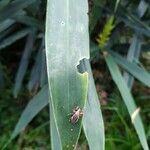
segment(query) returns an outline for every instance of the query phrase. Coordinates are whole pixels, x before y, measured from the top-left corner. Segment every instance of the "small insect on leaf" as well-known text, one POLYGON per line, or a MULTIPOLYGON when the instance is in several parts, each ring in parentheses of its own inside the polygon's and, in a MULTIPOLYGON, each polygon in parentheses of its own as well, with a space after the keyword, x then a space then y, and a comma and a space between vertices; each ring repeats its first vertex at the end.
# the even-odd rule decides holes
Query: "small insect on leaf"
POLYGON ((77 107, 73 109, 73 112, 69 115, 71 115, 70 122, 73 124, 77 123, 80 118, 83 114, 82 110, 78 107, 80 106, 77 106, 77 107))

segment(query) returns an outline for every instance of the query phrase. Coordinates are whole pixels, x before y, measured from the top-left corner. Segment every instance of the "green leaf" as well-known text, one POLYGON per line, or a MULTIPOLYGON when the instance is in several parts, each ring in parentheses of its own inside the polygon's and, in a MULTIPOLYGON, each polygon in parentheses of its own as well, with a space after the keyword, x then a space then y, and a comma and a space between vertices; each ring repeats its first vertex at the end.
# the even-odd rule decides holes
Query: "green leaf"
MULTIPOLYGON (((136 60, 136 62, 139 61, 140 53, 141 52, 142 40, 141 35, 139 33, 135 33, 133 37, 133 39, 128 51, 127 55, 127 59, 129 62, 133 62, 133 64, 136 60)), ((137 12, 138 12, 138 16, 141 18, 143 16, 147 9, 148 5, 142 0, 141 0, 138 7, 137 12)), ((126 71, 124 74, 124 77, 126 81, 129 88, 131 89, 133 85, 134 81, 134 77, 128 73, 126 71)))
POLYGON ((1 23, 0 24, 0 32, 4 31, 5 30, 11 26, 15 23, 15 21, 11 19, 8 19, 6 20, 1 23))
POLYGON ((123 78, 116 63, 115 62, 113 57, 109 54, 108 53, 105 57, 105 59, 111 74, 113 79, 117 86, 125 103, 126 106, 131 117, 132 119, 133 117, 134 116, 132 115, 136 116, 134 118, 132 121, 133 124, 135 128, 139 138, 142 146, 143 146, 144 150, 149 150, 144 129, 139 113, 136 113, 137 114, 135 115, 133 114, 136 114, 135 113, 138 109, 137 109, 133 98, 128 87, 123 78))
POLYGON ((78 139, 80 134, 81 128, 81 118, 77 123, 73 124, 69 121, 70 117, 68 114, 72 113, 73 109, 78 106, 83 110, 87 96, 88 74, 86 73, 80 74, 77 70, 77 66, 83 58, 89 58, 89 50, 88 27, 88 18, 87 14, 88 10, 88 5, 87 0, 75 0, 77 1, 71 0, 57 0, 59 1, 52 0, 48 0, 47 6, 46 29, 46 56, 48 73, 49 91, 52 103, 52 108, 54 115, 54 121, 56 125, 63 150, 69 149, 70 150, 75 148, 78 139))
POLYGON ((88 98, 86 104, 83 119, 83 126, 86 137, 87 138, 90 149, 91 150, 104 150, 105 146, 104 126, 102 115, 100 108, 100 104, 96 90, 91 69, 91 67, 88 61, 85 61, 85 67, 87 71, 88 69, 89 77, 88 94, 88 98))
MULTIPOLYGON (((51 98, 49 103, 50 105, 49 109, 50 107, 50 133, 51 137, 50 135, 51 139, 51 146, 52 150, 56 150, 54 149, 58 150, 62 150, 62 145, 61 144, 59 132, 55 122, 54 113, 53 114, 54 111, 52 105, 51 100, 51 98)), ((48 92, 48 89, 47 90, 48 92)))
POLYGON ((0 10, 1 10, 7 6, 10 1, 11 0, 1 0, 0 3, 0 10))
MULTIPOLYGON (((97 95, 93 78, 90 65, 88 61, 85 61, 84 66, 84 70, 88 70, 89 76, 89 80, 88 99, 85 108, 83 119, 83 125, 84 131, 86 136, 91 150, 95 150, 99 149, 100 150, 104 150, 104 143, 105 139, 104 134, 104 126, 101 112, 100 107, 99 100, 97 95)), ((23 112, 16 126, 12 136, 12 139, 16 137, 28 124, 48 103, 48 87, 47 85, 43 87, 41 91, 32 99, 30 101, 23 112)), ((51 133, 51 137, 53 141, 52 144, 52 148, 55 149, 61 149, 60 144, 59 138, 56 126, 54 121, 53 110, 52 112, 50 108, 51 133)))
POLYGON ((92 33, 96 25, 102 14, 102 8, 98 6, 94 3, 93 6, 94 4, 93 8, 90 9, 92 9, 90 13, 89 11, 90 15, 89 13, 89 20, 90 18, 89 23, 89 27, 90 33, 92 33))
POLYGON ((115 13, 117 10, 118 6, 120 2, 120 0, 116 0, 114 11, 115 13))
POLYGON ((39 112, 43 108, 48 104, 48 87, 46 84, 39 93, 35 96, 30 101, 23 112, 15 128, 11 137, 11 139, 15 138, 28 124, 39 112))
POLYGON ((16 75, 14 88, 13 91, 14 97, 17 97, 19 92, 22 85, 23 80, 27 69, 29 63, 29 59, 31 56, 32 52, 35 39, 36 35, 35 37, 36 33, 35 32, 31 32, 28 36, 26 42, 25 47, 22 58, 21 59, 19 67, 16 75))
POLYGON ((121 6, 120 8, 119 6, 119 10, 118 13, 119 17, 118 18, 123 21, 126 25, 132 28, 141 34, 141 33, 149 37, 150 35, 150 30, 149 26, 145 23, 143 22, 145 21, 140 21, 140 19, 136 16, 132 14, 125 8, 121 6))
MULTIPOLYGON (((12 19, 8 19, 4 20, 4 21, 0 23, 0 32, 4 31, 3 32, 5 31, 3 30, 9 29, 7 28, 12 27, 12 25, 16 23, 16 21, 12 19)), ((22 16, 26 13, 25 12, 21 10, 19 11, 18 11, 16 15, 15 15, 12 17, 22 16)))
POLYGON ((34 18, 29 16, 23 15, 16 15, 11 18, 16 21, 24 24, 29 26, 37 28, 41 30, 45 29, 44 28, 42 22, 41 22, 34 18))
MULTIPOLYGON (((28 83, 28 87, 29 91, 35 90, 34 89, 37 85, 37 88, 40 84, 41 76, 44 71, 43 66, 43 58, 44 48, 43 50, 44 46, 44 39, 42 39, 40 45, 40 47, 38 49, 38 53, 37 53, 35 62, 33 67, 32 68, 31 75, 30 73, 30 78, 28 83)), ((44 61, 45 63, 47 62, 45 61, 44 61)))
POLYGON ((150 87, 150 74, 143 69, 144 68, 139 67, 136 63, 132 63, 128 61, 124 58, 118 54, 112 51, 110 51, 111 55, 115 58, 114 59, 116 62, 117 63, 122 67, 136 78, 149 87, 150 87))
POLYGON ((0 11, 0 21, 4 21, 6 19, 10 18, 16 14, 17 12, 31 4, 36 0, 16 0, 14 1, 5 7, 5 9, 0 11))
MULTIPOLYGON (((133 38, 133 40, 128 51, 127 57, 127 61, 132 62, 130 63, 134 63, 138 61, 140 55, 141 47, 141 43, 142 45, 141 40, 142 39, 140 39, 138 34, 135 34, 133 38)), ((134 77, 128 73, 126 72, 124 72, 124 76, 125 80, 126 81, 129 88, 131 89, 133 85, 134 81, 134 77)))
MULTIPOLYGON (((95 150, 99 149, 100 150, 104 150, 104 139, 105 141, 104 134, 104 126, 102 116, 100 109, 100 107, 99 100, 97 95, 93 78, 90 65, 86 60, 85 64, 84 69, 88 70, 89 76, 89 80, 88 99, 85 108, 83 119, 83 125, 86 136, 91 150, 95 149, 95 150)), ((48 103, 48 87, 47 85, 42 88, 42 89, 29 103, 26 107, 21 116, 17 124, 13 134, 12 139, 16 137, 27 125, 48 103)), ((50 109, 51 133, 52 136, 51 137, 53 141, 52 144, 52 148, 55 149, 61 149, 59 144, 60 142, 59 141, 57 129, 54 120, 53 111, 50 109)))
POLYGON ((28 32, 32 32, 28 29, 23 29, 23 30, 16 32, 8 37, 9 38, 3 38, 5 39, 1 41, 0 44, 0 50, 12 44, 18 40, 24 37, 28 34, 30 33, 28 32))

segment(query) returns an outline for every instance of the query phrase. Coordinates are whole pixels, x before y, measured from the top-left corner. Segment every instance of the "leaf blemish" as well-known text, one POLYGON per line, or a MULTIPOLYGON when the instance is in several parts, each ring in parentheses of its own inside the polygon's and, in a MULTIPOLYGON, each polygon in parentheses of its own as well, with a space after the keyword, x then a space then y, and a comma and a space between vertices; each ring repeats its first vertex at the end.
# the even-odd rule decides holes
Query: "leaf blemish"
POLYGON ((80 60, 77 66, 77 69, 80 74, 82 74, 87 73, 87 69, 85 67, 86 62, 88 62, 88 59, 84 58, 80 60))

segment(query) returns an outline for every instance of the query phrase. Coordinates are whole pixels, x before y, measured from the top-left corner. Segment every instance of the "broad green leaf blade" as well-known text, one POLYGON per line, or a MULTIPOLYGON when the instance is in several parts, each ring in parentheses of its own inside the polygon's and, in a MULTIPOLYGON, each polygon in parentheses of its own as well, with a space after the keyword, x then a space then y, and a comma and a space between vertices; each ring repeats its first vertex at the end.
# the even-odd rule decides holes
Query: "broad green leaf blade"
MULTIPOLYGON (((105 58, 107 64, 113 79, 117 86, 119 90, 124 101, 130 115, 132 117, 135 113, 137 109, 133 98, 128 87, 127 86, 127 85, 124 80, 120 72, 118 67, 113 58, 109 53, 105 58)), ((139 114, 138 112, 135 116, 134 121, 133 119, 133 124, 135 128, 139 138, 142 146, 143 146, 144 150, 149 150, 147 142, 145 133, 144 128, 139 114)))
POLYGON ((15 128, 11 137, 11 139, 15 138, 28 124, 39 112, 42 109, 48 104, 48 87, 46 84, 39 93, 35 96, 33 98, 28 104, 22 114, 15 128))
POLYGON ((88 69, 89 77, 88 94, 88 98, 86 104, 84 113, 83 118, 83 126, 86 137, 87 138, 90 149, 91 150, 104 150, 105 148, 105 140, 104 129, 104 125, 102 115, 100 108, 100 105, 96 90, 90 65, 89 62, 85 61, 85 67, 87 71, 88 69))
POLYGON ((122 67, 127 71, 130 73, 136 78, 143 83, 149 87, 150 87, 150 73, 149 73, 142 68, 137 65, 136 63, 132 63, 128 61, 124 58, 118 54, 112 51, 110 51, 111 55, 113 56, 115 61, 122 67))
POLYGON ((88 14, 87 16, 88 9, 88 5, 87 0, 56 0, 58 1, 52 0, 48 0, 47 6, 46 29, 46 56, 48 73, 49 91, 52 102, 52 107, 54 111, 54 121, 56 125, 62 146, 62 149, 66 150, 67 149, 74 149, 78 140, 81 128, 81 119, 75 124, 73 124, 69 121, 70 117, 68 114, 72 113, 73 109, 78 106, 83 109, 87 95, 88 76, 87 73, 81 74, 77 71, 77 66, 82 58, 89 58, 89 49, 88 26, 88 14))

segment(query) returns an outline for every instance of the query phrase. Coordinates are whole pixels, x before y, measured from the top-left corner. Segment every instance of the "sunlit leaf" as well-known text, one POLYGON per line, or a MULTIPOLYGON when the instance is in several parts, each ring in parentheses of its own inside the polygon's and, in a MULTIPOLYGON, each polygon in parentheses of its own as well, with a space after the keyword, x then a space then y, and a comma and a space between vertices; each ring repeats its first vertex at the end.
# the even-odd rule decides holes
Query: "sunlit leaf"
POLYGON ((46 56, 48 73, 49 91, 50 96, 52 103, 52 108, 54 115, 54 121, 56 125, 56 129, 57 129, 62 147, 63 150, 70 149, 74 149, 80 134, 81 128, 81 119, 78 120, 77 123, 72 123, 69 121, 70 117, 68 114, 72 113, 73 109, 79 105, 80 109, 84 109, 85 101, 87 98, 87 93, 88 77, 87 73, 80 74, 77 69, 77 66, 83 58, 89 58, 89 49, 88 26, 88 14, 87 16, 88 9, 88 5, 87 0, 81 0, 83 1, 78 0, 74 1, 75 0, 48 0, 47 6, 46 29, 46 56))

